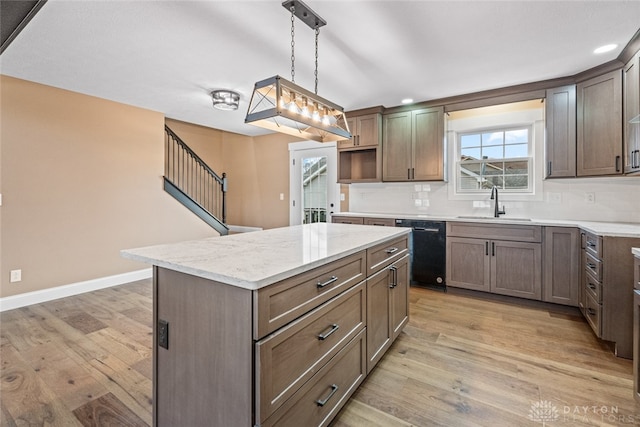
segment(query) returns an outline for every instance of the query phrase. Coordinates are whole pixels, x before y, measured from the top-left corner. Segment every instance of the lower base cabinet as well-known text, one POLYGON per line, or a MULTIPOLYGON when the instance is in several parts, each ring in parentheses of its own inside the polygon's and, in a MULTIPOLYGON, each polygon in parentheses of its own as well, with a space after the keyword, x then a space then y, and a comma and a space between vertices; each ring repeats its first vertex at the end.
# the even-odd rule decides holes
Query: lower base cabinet
POLYGON ((581 259, 580 233, 579 229, 571 227, 545 227, 543 239, 543 301, 578 307, 581 291, 580 271, 581 259))
POLYGON ((446 260, 447 286, 463 288, 524 298, 541 300, 542 291, 542 267, 541 226, 514 226, 455 223, 447 223, 446 260))

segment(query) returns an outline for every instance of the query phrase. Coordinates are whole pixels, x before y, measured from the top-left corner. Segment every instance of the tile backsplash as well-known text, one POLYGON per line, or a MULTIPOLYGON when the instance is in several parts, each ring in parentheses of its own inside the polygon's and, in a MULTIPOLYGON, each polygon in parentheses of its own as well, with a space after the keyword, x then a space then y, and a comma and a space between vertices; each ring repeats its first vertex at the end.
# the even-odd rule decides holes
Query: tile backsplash
MULTIPOLYGON (((640 177, 609 177, 544 180, 535 200, 510 200, 509 193, 500 193, 500 205, 505 205, 507 216, 543 219, 567 219, 578 220, 640 223, 640 177)), ((447 182, 423 182, 419 183, 383 183, 351 184, 349 191, 349 208, 350 212, 403 214, 412 215, 420 214, 433 215, 493 215, 493 205, 489 197, 489 191, 469 200, 460 200, 451 198, 447 182)))

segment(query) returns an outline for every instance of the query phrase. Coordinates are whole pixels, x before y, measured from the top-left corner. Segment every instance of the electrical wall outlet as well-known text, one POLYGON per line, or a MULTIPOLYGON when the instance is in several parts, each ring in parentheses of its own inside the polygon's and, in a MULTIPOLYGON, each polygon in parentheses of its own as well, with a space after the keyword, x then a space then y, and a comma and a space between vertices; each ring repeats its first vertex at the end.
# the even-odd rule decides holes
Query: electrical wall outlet
POLYGON ((10 282, 12 283, 21 281, 21 269, 17 269, 19 270, 11 270, 10 275, 10 282))
POLYGON ((168 349, 169 347, 169 338, 168 333, 169 325, 167 321, 160 319, 158 321, 157 337, 159 346, 168 349))
POLYGON ((593 192, 586 192, 585 195, 585 202, 591 204, 595 203, 595 193, 593 192))

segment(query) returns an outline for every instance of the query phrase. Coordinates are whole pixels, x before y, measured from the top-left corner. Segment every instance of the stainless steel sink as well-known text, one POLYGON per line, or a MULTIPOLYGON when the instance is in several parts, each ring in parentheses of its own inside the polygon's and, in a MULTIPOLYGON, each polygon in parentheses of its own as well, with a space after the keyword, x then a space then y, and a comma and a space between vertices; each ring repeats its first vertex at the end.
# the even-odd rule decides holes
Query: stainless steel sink
POLYGON ((457 216, 457 218, 462 219, 471 219, 492 220, 514 221, 531 221, 531 219, 529 218, 521 218, 507 217, 503 217, 483 216, 457 216))

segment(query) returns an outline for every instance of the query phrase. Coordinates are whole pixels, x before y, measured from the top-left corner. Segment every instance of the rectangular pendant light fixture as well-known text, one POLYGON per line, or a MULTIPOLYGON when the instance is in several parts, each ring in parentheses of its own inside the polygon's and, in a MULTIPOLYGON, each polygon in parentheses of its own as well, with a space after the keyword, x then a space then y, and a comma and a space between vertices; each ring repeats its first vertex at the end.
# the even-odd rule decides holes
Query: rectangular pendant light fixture
POLYGON ((279 76, 275 76, 256 83, 254 88, 245 122, 271 130, 319 142, 342 140, 351 138, 343 108, 279 76))
POLYGON ((343 108, 317 95, 317 75, 318 41, 319 27, 326 25, 325 21, 300 0, 286 0, 281 4, 292 13, 292 81, 294 74, 294 49, 293 28, 294 16, 316 31, 316 91, 313 93, 278 75, 259 81, 255 85, 244 122, 270 130, 291 135, 305 139, 321 142, 337 141, 352 138, 350 133, 343 108))

